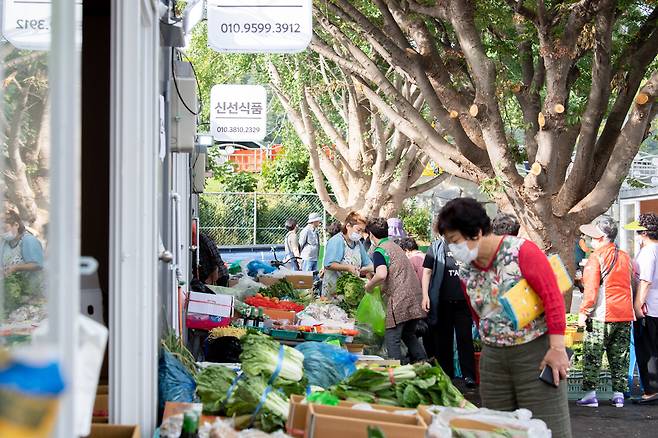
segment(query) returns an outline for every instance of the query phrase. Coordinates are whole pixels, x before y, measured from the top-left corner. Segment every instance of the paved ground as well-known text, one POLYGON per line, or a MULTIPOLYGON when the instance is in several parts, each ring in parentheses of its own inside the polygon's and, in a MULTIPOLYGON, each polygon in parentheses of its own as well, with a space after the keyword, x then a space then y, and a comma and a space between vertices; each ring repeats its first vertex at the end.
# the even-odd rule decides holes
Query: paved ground
MULTIPOLYGON (((600 408, 585 408, 577 407, 574 401, 569 401, 573 434, 573 438, 658 438, 658 404, 652 406, 636 405, 627 399, 625 408, 617 408, 606 405, 607 401, 600 401, 600 408)), ((460 380, 456 380, 455 384, 463 392, 467 399, 478 406, 480 402, 477 390, 469 390, 462 385, 460 380)))

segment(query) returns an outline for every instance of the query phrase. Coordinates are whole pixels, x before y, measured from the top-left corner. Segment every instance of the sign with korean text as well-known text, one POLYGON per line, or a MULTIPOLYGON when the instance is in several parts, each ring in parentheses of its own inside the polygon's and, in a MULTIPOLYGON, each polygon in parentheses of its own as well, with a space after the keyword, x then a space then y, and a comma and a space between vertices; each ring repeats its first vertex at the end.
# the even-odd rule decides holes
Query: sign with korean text
POLYGON ((211 104, 210 113, 211 131, 215 140, 220 141, 262 141, 266 135, 267 111, 267 94, 265 88, 259 85, 237 85, 222 84, 213 86, 211 90, 211 104))
MULTIPOLYGON (((14 46, 19 49, 34 50, 49 50, 51 39, 51 0, 3 0, 2 5, 2 35, 14 46)), ((82 0, 76 0, 76 24, 77 28, 76 37, 79 46, 81 42, 82 30, 82 0)))
POLYGON ((214 50, 221 52, 260 53, 286 53, 305 51, 312 38, 312 0, 208 0, 207 10, 208 26, 208 45, 214 50))

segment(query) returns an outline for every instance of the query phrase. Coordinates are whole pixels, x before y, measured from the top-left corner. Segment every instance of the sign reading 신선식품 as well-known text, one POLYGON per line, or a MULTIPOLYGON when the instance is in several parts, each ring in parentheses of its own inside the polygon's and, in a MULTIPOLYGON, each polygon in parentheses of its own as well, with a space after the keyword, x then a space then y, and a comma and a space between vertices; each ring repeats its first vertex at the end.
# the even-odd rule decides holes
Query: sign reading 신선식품
POLYGON ((214 50, 221 52, 254 53, 288 53, 304 51, 312 39, 312 0, 208 0, 207 10, 208 24, 208 45, 214 50))
POLYGON ((211 87, 211 102, 210 115, 211 131, 215 140, 220 141, 261 141, 266 137, 267 115, 267 94, 265 88, 259 85, 246 85, 221 84, 211 87))

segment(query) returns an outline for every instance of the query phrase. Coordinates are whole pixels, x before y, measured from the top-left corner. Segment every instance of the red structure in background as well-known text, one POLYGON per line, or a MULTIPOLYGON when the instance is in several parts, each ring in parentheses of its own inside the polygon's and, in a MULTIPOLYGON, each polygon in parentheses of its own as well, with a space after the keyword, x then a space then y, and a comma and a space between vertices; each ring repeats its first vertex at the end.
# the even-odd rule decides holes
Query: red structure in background
POLYGON ((229 156, 229 161, 233 163, 237 166, 237 171, 240 171, 256 173, 261 172, 262 168, 263 162, 267 160, 273 160, 278 155, 283 153, 284 149, 282 145, 278 144, 262 149, 239 149, 229 156))

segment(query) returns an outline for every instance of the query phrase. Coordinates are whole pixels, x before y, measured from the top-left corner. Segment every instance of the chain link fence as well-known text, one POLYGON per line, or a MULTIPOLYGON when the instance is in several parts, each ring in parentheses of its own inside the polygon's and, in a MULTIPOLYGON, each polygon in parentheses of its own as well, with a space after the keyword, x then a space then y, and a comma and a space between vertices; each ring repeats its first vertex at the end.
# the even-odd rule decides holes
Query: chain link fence
POLYGON ((292 218, 297 220, 300 229, 306 225, 309 213, 319 213, 323 216, 325 225, 330 218, 323 207, 317 194, 261 193, 247 193, 223 192, 221 193, 205 193, 199 196, 200 230, 212 237, 219 246, 256 245, 265 245, 282 244, 287 231, 284 226, 286 220, 292 218))

